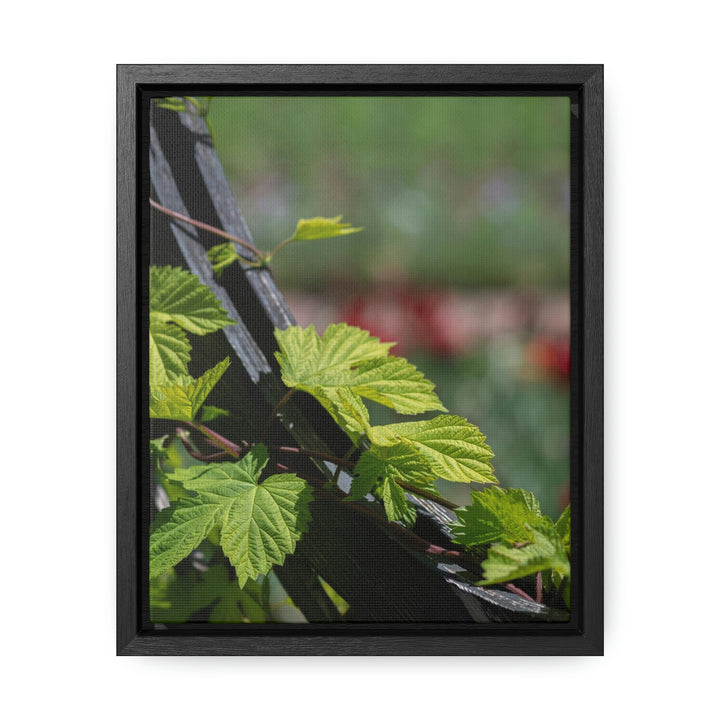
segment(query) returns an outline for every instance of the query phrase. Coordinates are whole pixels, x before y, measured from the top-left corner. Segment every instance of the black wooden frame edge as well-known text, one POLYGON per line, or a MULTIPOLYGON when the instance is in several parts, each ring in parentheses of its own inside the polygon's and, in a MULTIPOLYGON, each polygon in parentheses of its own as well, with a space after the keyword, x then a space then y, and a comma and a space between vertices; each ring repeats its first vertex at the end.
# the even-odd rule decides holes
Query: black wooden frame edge
POLYGON ((509 655, 603 655, 603 65, 253 65, 117 65, 117 348, 117 655, 509 655), (136 574, 138 542, 137 525, 140 469, 137 443, 139 370, 137 354, 138 314, 143 302, 138 293, 140 219, 137 206, 138 96, 141 85, 173 82, 186 84, 288 84, 316 83, 505 85, 562 86, 578 90, 583 105, 582 152, 582 279, 583 434, 581 444, 582 482, 583 551, 582 564, 583 631, 574 635, 521 634, 508 628, 503 634, 442 632, 424 626, 398 634, 302 633, 276 631, 268 635, 177 634, 161 636, 138 630, 139 587, 136 574))

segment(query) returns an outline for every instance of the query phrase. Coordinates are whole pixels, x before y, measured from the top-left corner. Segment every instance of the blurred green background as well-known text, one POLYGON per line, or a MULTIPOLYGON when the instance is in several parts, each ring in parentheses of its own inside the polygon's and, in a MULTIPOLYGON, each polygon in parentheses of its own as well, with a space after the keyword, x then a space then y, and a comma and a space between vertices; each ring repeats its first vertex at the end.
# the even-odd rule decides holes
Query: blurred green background
MULTIPOLYGON (((408 356, 437 384, 440 397, 451 412, 464 415, 480 427, 496 454, 495 465, 500 483, 533 490, 546 513, 555 518, 567 501, 569 476, 569 224, 570 110, 568 98, 398 97, 249 97, 212 99, 209 113, 221 162, 258 247, 270 249, 291 234, 299 217, 344 215, 344 220, 366 228, 360 235, 288 246, 273 264, 276 278, 299 322, 323 328, 329 322, 345 321, 360 325, 387 340, 399 341, 398 353, 408 356)), ((467 488, 443 487, 444 494, 461 503, 467 498, 467 488)), ((389 422, 397 419, 375 407, 374 421, 389 422)))

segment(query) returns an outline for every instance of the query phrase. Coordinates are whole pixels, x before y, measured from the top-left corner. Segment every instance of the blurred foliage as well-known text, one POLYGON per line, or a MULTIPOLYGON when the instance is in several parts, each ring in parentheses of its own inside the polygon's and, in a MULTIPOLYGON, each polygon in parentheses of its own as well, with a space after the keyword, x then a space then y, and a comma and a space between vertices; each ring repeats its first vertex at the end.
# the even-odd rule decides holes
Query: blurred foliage
POLYGON ((343 214, 348 221, 367 228, 359 237, 329 240, 303 247, 289 247, 274 269, 281 287, 321 288, 336 285, 372 284, 375 280, 408 277, 425 285, 567 287, 569 272, 569 103, 568 98, 393 97, 216 97, 210 110, 219 156, 258 247, 270 249, 292 234, 298 217, 343 214))

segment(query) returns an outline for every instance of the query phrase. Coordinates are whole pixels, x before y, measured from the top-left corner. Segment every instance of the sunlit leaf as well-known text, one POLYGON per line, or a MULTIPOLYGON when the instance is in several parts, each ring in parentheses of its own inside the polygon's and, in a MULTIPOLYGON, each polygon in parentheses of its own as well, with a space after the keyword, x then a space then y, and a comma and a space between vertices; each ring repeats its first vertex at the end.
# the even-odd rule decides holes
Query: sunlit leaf
POLYGON ((197 276, 180 268, 161 267, 150 267, 150 300, 149 305, 151 321, 173 322, 189 332, 202 336, 236 322, 228 318, 227 313, 212 291, 200 282, 197 276))
POLYGON ((296 241, 301 241, 325 239, 360 232, 363 228, 352 227, 351 223, 341 223, 342 217, 341 215, 334 218, 319 217, 299 220, 293 238, 296 241))
POLYGON ((229 357, 225 359, 196 379, 189 376, 181 376, 172 384, 151 386, 149 400, 149 410, 151 418, 166 419, 190 422, 194 420, 195 416, 212 390, 229 366, 229 357))
POLYGON ((268 462, 267 450, 259 444, 236 463, 209 464, 179 470, 170 476, 187 490, 195 492, 197 496, 181 499, 159 515, 150 538, 150 562, 151 576, 160 575, 189 554, 216 524, 220 524, 220 547, 236 571, 240 588, 246 581, 267 573, 274 564, 282 564, 287 554, 294 552, 296 542, 307 527, 310 517, 308 506, 313 496, 307 483, 293 474, 272 475, 258 484, 262 470, 268 462))

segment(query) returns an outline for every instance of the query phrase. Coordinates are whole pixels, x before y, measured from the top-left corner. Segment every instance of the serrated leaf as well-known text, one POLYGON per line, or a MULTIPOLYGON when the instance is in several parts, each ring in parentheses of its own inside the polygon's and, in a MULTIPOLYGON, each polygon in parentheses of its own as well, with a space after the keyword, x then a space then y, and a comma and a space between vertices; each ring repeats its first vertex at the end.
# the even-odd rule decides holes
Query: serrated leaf
POLYGON ((388 447, 400 444, 415 450, 429 466, 435 475, 449 481, 458 482, 497 483, 490 460, 494 454, 485 441, 485 436, 473 425, 463 418, 453 415, 440 415, 430 420, 378 426, 369 429, 368 436, 373 444, 388 447))
POLYGON ((355 478, 352 483, 351 494, 351 499, 359 499, 370 493, 378 482, 388 478, 400 479, 413 485, 423 487, 431 487, 437 477, 428 464, 414 448, 401 444, 390 447, 372 446, 361 455, 355 466, 354 472, 355 478))
POLYGON ((196 379, 189 376, 180 376, 174 384, 151 386, 149 400, 150 417, 153 418, 192 422, 203 403, 229 366, 229 357, 225 359, 196 379))
POLYGON ((215 525, 220 521, 222 508, 220 505, 206 503, 199 497, 180 498, 180 499, 158 514, 152 528, 150 538, 150 577, 153 578, 165 573, 190 554, 205 538, 215 525))
POLYGON ((200 282, 197 276, 180 268, 167 267, 150 267, 150 321, 174 322, 184 329, 198 335, 203 335, 236 323, 227 317, 227 313, 212 291, 200 282))
POLYGON ((152 318, 149 325, 149 369, 150 385, 156 385, 171 384, 181 376, 187 375, 187 365, 190 359, 191 345, 185 333, 180 327, 152 318))
POLYGON ((558 534, 569 557, 571 553, 571 514, 570 505, 568 505, 562 512, 554 526, 558 534))
POLYGON ((285 329, 276 329, 275 334, 280 350, 276 355, 281 368, 283 380, 290 388, 301 384, 312 386, 322 385, 321 379, 327 375, 332 375, 334 371, 346 371, 365 362, 375 359, 387 357, 390 349, 396 343, 382 343, 378 338, 372 337, 368 331, 342 323, 329 325, 320 338, 312 324, 304 329, 297 326, 291 326, 285 329))
POLYGON ((320 403, 328 412, 336 423, 341 426, 354 444, 358 445, 360 439, 367 431, 370 426, 370 420, 368 411, 360 398, 345 387, 339 387, 321 390, 312 393, 320 403))
POLYGON ((421 372, 405 359, 400 357, 388 357, 369 361, 360 365, 356 370, 338 373, 334 376, 327 375, 323 384, 327 387, 338 386, 347 387, 360 396, 391 408, 402 414, 416 414, 432 410, 446 410, 434 391, 434 384, 423 376, 421 372))
POLYGON ((398 521, 402 521, 406 514, 408 509, 408 505, 405 492, 392 478, 385 478, 382 485, 381 492, 381 496, 387 517, 390 522, 398 521))
POLYGON ((292 238, 295 241, 302 241, 324 239, 360 232, 363 228, 352 227, 351 223, 341 223, 342 215, 333 218, 319 217, 299 220, 294 234, 292 238))
POLYGON ((201 418, 201 422, 204 423, 210 422, 220 417, 227 417, 231 414, 227 410, 210 405, 204 405, 202 409, 201 418))
POLYGON ((561 540, 550 520, 544 517, 541 523, 533 529, 533 542, 521 547, 516 547, 505 544, 492 545, 488 551, 488 557, 482 564, 484 579, 477 585, 486 585, 507 582, 543 571, 548 570, 561 576, 570 576, 570 564, 561 540))
POLYGON ((491 543, 503 539, 510 543, 529 542, 533 540, 533 528, 540 521, 541 513, 539 505, 533 495, 526 491, 512 488, 507 490, 497 487, 489 487, 482 491, 471 491, 472 505, 456 509, 457 521, 449 526, 455 536, 454 541, 467 547, 491 543))
POLYGON ((274 564, 282 564, 287 554, 294 552, 295 545, 310 520, 308 507, 312 494, 306 482, 293 474, 272 475, 259 484, 259 477, 268 460, 267 452, 264 446, 258 445, 236 463, 211 464, 178 470, 169 477, 197 495, 168 508, 169 512, 151 535, 151 573, 166 571, 168 562, 178 562, 196 547, 188 547, 197 540, 201 529, 207 534, 213 526, 208 526, 211 520, 220 525, 220 546, 236 571, 240 588, 248 580, 267 573, 274 564), (206 524, 201 527, 198 520, 188 530, 187 536, 177 540, 183 548, 160 553, 169 543, 160 543, 169 533, 181 530, 187 513, 185 504, 192 501, 192 508, 202 508, 206 524))
POLYGON ((213 271, 218 279, 224 270, 235 262, 240 260, 240 256, 237 251, 235 244, 231 242, 227 242, 213 246, 208 250, 206 254, 212 265, 213 271))
POLYGON ((358 439, 369 427, 369 418, 361 398, 366 398, 388 406, 402 413, 413 414, 433 409, 444 409, 434 391, 434 385, 413 366, 402 358, 387 356, 392 343, 382 343, 364 330, 343 324, 329 325, 321 339, 311 324, 306 330, 296 327, 274 331, 281 351, 275 354, 281 367, 283 383, 309 393, 319 401, 357 444, 358 439))

